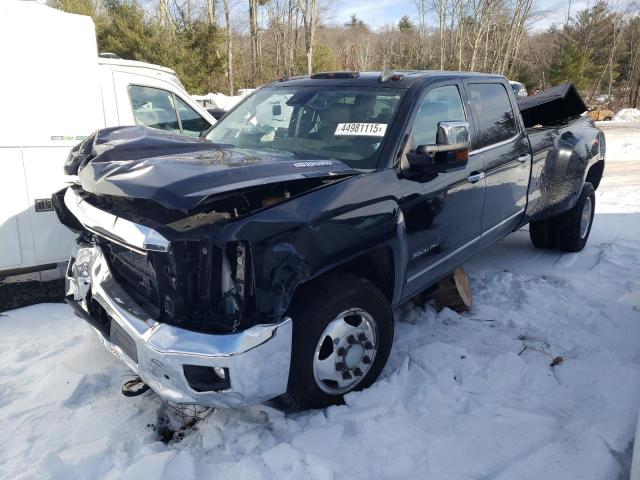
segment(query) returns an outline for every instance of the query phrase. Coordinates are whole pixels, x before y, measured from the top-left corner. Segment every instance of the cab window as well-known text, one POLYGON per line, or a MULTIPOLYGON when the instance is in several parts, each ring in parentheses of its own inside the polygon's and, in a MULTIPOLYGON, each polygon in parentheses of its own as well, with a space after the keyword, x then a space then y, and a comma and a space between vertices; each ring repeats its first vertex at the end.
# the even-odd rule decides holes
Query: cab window
POLYGON ((416 146, 421 145, 431 145, 436 143, 438 124, 444 121, 466 121, 466 118, 460 94, 456 85, 450 85, 435 88, 428 92, 421 101, 417 114, 414 120, 412 131, 414 141, 416 146))
POLYGON ((475 113, 477 122, 475 140, 473 148, 478 149, 495 144, 513 137, 518 133, 514 115, 508 93, 504 85, 500 83, 478 83, 468 85, 468 90, 472 107, 475 113))
POLYGON ((175 133, 181 133, 179 122, 172 93, 161 89, 139 86, 129 86, 129 92, 134 116, 136 124, 159 129, 175 133))

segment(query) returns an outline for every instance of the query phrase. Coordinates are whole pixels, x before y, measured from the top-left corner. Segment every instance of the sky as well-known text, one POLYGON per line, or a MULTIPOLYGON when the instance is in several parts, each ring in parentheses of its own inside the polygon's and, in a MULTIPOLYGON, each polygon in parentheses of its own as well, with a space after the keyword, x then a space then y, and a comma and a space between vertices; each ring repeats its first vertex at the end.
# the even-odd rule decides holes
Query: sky
MULTIPOLYGON (((368 25, 374 27, 379 27, 392 23, 396 24, 403 15, 407 15, 412 19, 417 17, 414 0, 379 0, 373 1, 335 0, 333 11, 334 21, 339 24, 348 22, 353 13, 368 25)), ((533 9, 540 13, 540 18, 531 26, 535 29, 546 29, 554 23, 559 24, 565 22, 569 0, 535 0, 533 9)), ((594 4, 596 0, 571 0, 571 12, 574 13, 594 4)), ((610 2, 614 4, 628 4, 632 0, 619 0, 610 2)), ((435 17, 430 20, 435 23, 435 17)))

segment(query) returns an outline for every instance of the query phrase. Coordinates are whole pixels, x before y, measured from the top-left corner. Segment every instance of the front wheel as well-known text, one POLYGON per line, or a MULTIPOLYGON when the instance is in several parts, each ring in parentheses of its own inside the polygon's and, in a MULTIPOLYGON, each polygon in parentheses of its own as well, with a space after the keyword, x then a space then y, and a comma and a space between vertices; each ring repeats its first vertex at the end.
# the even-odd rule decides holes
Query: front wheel
POLYGON ((301 287, 289 312, 294 321, 292 355, 288 388, 287 392, 282 398, 290 407, 298 409, 321 408, 342 402, 346 393, 366 388, 374 382, 386 364, 393 340, 393 315, 387 298, 382 291, 366 279, 349 274, 334 274, 301 287))

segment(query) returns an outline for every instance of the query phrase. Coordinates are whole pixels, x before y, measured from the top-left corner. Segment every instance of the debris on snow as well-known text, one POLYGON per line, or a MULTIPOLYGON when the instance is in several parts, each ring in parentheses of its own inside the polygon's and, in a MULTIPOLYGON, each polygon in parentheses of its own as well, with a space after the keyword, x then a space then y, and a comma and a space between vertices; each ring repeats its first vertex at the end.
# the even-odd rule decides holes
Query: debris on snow
POLYGON ((554 367, 563 363, 563 357, 559 356, 555 356, 550 364, 550 367, 554 367))

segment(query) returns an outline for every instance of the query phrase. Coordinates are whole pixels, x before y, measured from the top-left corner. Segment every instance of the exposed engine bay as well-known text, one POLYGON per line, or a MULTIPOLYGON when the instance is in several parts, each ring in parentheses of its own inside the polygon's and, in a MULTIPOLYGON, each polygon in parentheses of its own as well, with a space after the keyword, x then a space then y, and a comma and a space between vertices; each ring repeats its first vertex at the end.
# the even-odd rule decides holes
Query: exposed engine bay
POLYGON ((333 179, 314 179, 294 181, 281 184, 252 188, 245 191, 229 193, 212 198, 199 207, 195 213, 191 212, 186 217, 166 223, 169 227, 178 232, 186 232, 202 226, 214 224, 223 221, 233 220, 250 214, 262 209, 270 207, 309 191, 336 182, 340 177, 333 179))

